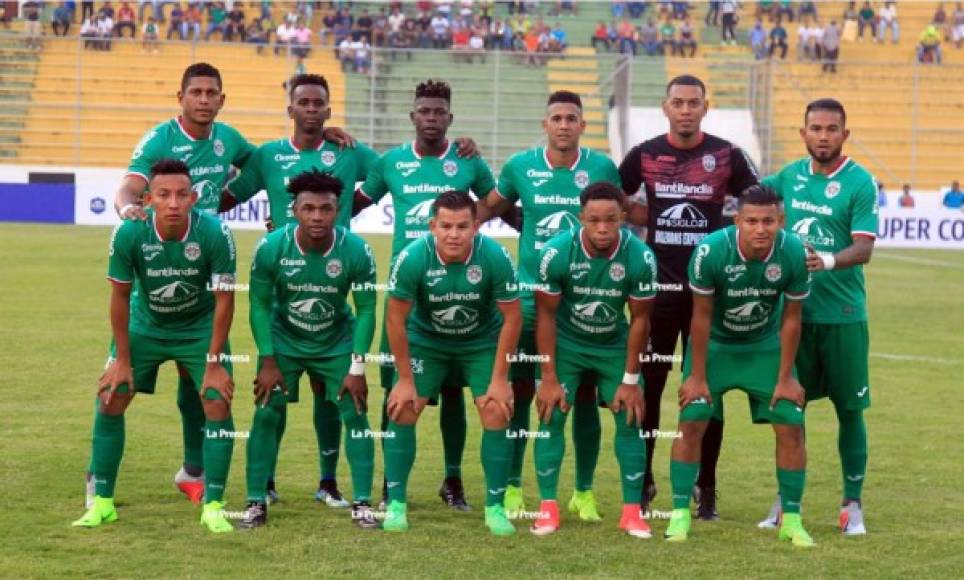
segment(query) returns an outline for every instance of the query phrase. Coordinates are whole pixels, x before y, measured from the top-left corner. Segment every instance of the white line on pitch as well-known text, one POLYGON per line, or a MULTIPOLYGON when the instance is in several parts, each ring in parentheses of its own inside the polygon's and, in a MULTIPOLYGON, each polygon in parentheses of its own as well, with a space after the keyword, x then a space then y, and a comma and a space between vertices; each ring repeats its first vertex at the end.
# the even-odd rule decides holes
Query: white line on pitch
POLYGON ((958 269, 964 269, 964 265, 958 263, 931 259, 900 255, 888 253, 875 252, 873 256, 875 258, 883 258, 934 266, 958 269))
POLYGON ((904 355, 885 353, 871 352, 870 356, 889 360, 902 361, 914 361, 927 362, 941 364, 957 364, 962 361, 955 359, 949 359, 934 357, 910 355, 904 355))

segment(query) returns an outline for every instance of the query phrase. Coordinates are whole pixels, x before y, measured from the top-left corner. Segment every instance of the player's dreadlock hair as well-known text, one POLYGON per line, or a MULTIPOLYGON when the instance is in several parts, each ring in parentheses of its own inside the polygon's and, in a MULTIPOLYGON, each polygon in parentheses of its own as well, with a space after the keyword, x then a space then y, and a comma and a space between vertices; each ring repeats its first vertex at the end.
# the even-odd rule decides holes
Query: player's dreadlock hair
POLYGON ((842 127, 846 126, 846 113, 842 103, 832 98, 823 98, 812 101, 808 104, 805 111, 804 123, 806 124, 808 115, 813 111, 826 111, 839 113, 841 117, 841 125, 842 127))
POLYGON ((316 168, 312 168, 311 170, 300 173, 291 179, 286 189, 292 196, 292 198, 296 200, 299 194, 307 192, 326 194, 330 193, 336 198, 336 204, 343 188, 342 181, 328 172, 321 172, 316 168))
POLYGON ((702 80, 695 76, 686 74, 675 77, 669 81, 666 87, 666 92, 667 96, 673 86, 696 86, 700 88, 704 98, 706 95, 706 87, 702 80))
POLYGON ((181 92, 185 91, 191 79, 197 77, 210 77, 216 79, 219 90, 223 88, 221 76, 217 68, 207 63, 201 62, 190 65, 186 68, 182 76, 181 85, 181 92))
POLYGON ((576 105, 581 111, 582 107, 582 104, 580 96, 573 92, 565 90, 559 90, 551 93, 547 101, 547 107, 555 103, 570 103, 576 105))
POLYGON ((444 81, 438 81, 429 79, 416 85, 415 94, 415 99, 424 98, 440 98, 445 100, 446 102, 451 103, 451 87, 444 81))
POLYGON ((157 175, 175 175, 180 174, 186 176, 190 181, 190 170, 186 163, 177 159, 171 158, 162 158, 152 165, 150 170, 149 181, 153 180, 157 175))
POLYGON ((591 184, 584 188, 580 195, 580 203, 582 207, 585 207, 589 201, 596 200, 611 200, 615 201, 622 207, 624 200, 624 195, 619 188, 608 182, 601 182, 591 184))
POLYGON ((748 187, 741 192, 738 198, 738 209, 748 204, 761 206, 774 205, 778 207, 782 207, 783 201, 782 197, 771 187, 760 184, 756 184, 748 187))
POLYGON ((330 91, 328 82, 323 76, 315 74, 298 74, 289 79, 286 86, 289 94, 289 99, 293 98, 293 93, 297 87, 305 85, 317 85, 324 88, 326 96, 330 99, 330 91))
POLYGON ((442 193, 434 202, 432 206, 432 215, 435 216, 440 208, 444 208, 453 211, 458 211, 464 209, 469 209, 473 218, 476 218, 476 206, 475 202, 467 192, 454 190, 442 193))

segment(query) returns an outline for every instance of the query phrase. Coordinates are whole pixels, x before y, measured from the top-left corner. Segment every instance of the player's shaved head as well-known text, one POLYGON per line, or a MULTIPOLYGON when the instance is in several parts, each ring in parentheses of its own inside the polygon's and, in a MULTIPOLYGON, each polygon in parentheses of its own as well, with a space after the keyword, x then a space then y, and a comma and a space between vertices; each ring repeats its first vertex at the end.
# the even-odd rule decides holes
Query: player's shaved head
POLYGON ((290 180, 288 185, 287 190, 296 201, 300 193, 326 194, 334 195, 336 205, 343 188, 342 181, 330 173, 320 171, 316 167, 298 174, 290 180))
POLYGON ((198 77, 209 77, 215 79, 219 90, 223 89, 222 79, 220 73, 216 67, 208 63, 200 62, 191 65, 187 67, 182 75, 181 84, 181 91, 184 92, 186 91, 191 79, 198 77))
POLYGON ((809 116, 811 112, 818 111, 825 111, 840 114, 840 127, 846 127, 846 114, 843 104, 832 98, 822 98, 810 102, 807 106, 805 112, 804 124, 806 125, 809 121, 809 116))

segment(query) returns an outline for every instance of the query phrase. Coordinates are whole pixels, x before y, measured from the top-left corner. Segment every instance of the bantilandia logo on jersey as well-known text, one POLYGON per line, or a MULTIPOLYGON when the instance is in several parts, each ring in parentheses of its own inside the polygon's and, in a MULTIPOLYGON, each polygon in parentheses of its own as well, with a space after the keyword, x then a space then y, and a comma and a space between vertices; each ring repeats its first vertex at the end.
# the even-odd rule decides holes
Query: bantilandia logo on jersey
POLYGON ((427 223, 431 215, 432 206, 435 200, 427 200, 417 204, 405 213, 405 223, 409 225, 427 223))
POLYGON ((619 313, 611 306, 604 302, 600 301, 594 301, 575 305, 574 313, 581 319, 587 322, 598 324, 610 324, 616 321, 619 313))
POLYGON ((153 300, 163 303, 177 302, 194 294, 198 291, 198 287, 186 282, 180 281, 175 281, 150 292, 150 295, 153 300))
POLYGON ((569 230, 578 225, 578 218, 573 214, 567 211, 558 211, 545 217, 537 222, 535 232, 537 236, 552 236, 563 230, 569 230))
POLYGON ((298 314, 300 318, 310 320, 323 320, 329 318, 334 314, 334 307, 326 301, 320 298, 309 298, 289 303, 289 310, 298 314))
POLYGON ((431 315, 433 322, 442 327, 463 327, 478 321, 478 311, 461 305, 454 305, 440 310, 433 311, 431 315))
POLYGON ((771 306, 760 301, 751 301, 736 307, 732 308, 726 310, 726 316, 737 321, 744 321, 766 317, 771 311, 771 306))
POLYGON ((708 227, 708 220, 702 212, 695 206, 689 203, 679 203, 663 211, 657 219, 656 225, 660 227, 698 229, 702 229, 708 227))
POLYGON ((805 242, 815 246, 834 246, 834 235, 821 225, 817 217, 807 217, 793 224, 792 231, 805 242))

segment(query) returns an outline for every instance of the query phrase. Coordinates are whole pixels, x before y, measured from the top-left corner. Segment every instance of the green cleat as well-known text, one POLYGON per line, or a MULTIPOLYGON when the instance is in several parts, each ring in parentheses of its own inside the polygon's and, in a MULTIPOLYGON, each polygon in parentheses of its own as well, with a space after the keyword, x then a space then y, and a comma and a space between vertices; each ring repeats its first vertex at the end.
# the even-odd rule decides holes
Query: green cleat
POLYGON ((582 521, 596 522, 603 520, 598 512, 597 503, 592 490, 580 491, 576 490, 573 495, 568 505, 569 512, 577 513, 582 521))
POLYGON ((204 504, 200 520, 200 523, 213 533, 226 533, 234 531, 234 528, 224 515, 224 502, 212 501, 204 504))
POLYGON ((392 500, 387 507, 386 516, 382 524, 382 528, 386 531, 395 532, 402 532, 407 531, 409 527, 407 519, 407 504, 396 500, 392 500))
POLYGON ((485 524, 493 535, 500 536, 508 536, 516 533, 516 529, 506 516, 506 512, 503 506, 498 504, 485 507, 485 524))
POLYGON ((778 536, 780 540, 791 541, 793 546, 797 547, 806 548, 814 547, 815 543, 813 539, 803 527, 801 517, 799 513, 784 513, 778 536))
POLYGON ((518 486, 508 485, 505 492, 503 505, 507 513, 517 513, 525 510, 522 488, 518 486))
POLYGON ((669 525, 664 534, 665 540, 673 542, 683 542, 687 540, 689 531, 691 526, 691 514, 689 508, 682 508, 680 509, 674 509, 671 514, 669 525))
POLYGON ((118 517, 113 498, 106 498, 99 496, 94 496, 92 505, 84 515, 79 519, 73 522, 71 526, 80 527, 93 528, 105 523, 110 523, 116 521, 118 517))

